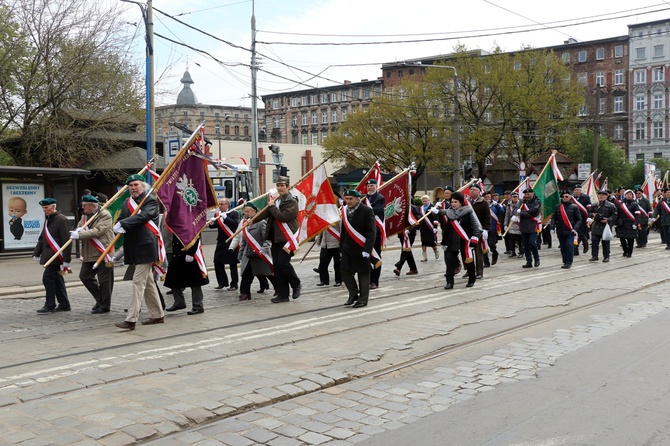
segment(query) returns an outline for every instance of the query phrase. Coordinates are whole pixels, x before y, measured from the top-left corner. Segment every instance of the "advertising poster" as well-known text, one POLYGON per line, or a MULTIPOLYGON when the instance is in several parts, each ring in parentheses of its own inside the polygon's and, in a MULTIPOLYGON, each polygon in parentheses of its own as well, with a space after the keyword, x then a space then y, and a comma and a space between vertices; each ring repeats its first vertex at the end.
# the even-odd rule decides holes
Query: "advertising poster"
POLYGON ((36 246, 45 217, 39 202, 44 198, 44 185, 32 183, 5 183, 1 185, 3 213, 3 250, 24 249, 31 249, 36 246))

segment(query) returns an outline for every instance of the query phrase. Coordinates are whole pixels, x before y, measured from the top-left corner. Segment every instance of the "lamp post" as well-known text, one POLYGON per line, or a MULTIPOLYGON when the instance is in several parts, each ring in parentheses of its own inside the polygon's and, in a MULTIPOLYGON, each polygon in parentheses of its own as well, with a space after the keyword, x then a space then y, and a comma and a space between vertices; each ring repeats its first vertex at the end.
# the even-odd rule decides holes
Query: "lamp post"
POLYGON ((251 77, 252 83, 251 87, 252 113, 251 157, 252 181, 252 189, 254 197, 258 197, 260 193, 259 182, 259 172, 260 162, 258 154, 258 121, 257 98, 257 70, 256 51, 255 47, 256 41, 256 22, 254 9, 256 3, 252 0, 251 35, 251 77))
POLYGON ((460 128, 458 102, 459 87, 458 84, 458 76, 456 67, 445 65, 424 65, 420 63, 411 64, 402 62, 402 65, 411 67, 432 68, 444 68, 453 70, 454 74, 453 78, 454 84, 454 137, 453 162, 454 168, 452 174, 452 186, 456 188, 460 187, 461 181, 460 140, 460 128))
MULTIPOLYGON (((155 147, 155 134, 154 130, 155 126, 154 79, 154 73, 153 56, 154 52, 153 45, 153 23, 152 0, 147 0, 146 5, 132 0, 120 0, 123 2, 134 3, 140 7, 146 31, 146 73, 145 77, 146 99, 146 141, 147 162, 151 161, 154 157, 155 147)), ((148 182, 152 178, 148 175, 148 182)))

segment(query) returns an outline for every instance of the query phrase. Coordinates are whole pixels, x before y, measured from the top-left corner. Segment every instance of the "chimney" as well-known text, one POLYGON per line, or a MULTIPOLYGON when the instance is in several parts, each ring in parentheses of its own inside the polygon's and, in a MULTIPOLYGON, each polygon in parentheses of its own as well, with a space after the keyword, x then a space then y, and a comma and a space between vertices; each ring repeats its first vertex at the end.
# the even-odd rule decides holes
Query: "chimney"
POLYGON ((351 81, 347 80, 344 80, 344 85, 348 85, 351 84, 351 81))

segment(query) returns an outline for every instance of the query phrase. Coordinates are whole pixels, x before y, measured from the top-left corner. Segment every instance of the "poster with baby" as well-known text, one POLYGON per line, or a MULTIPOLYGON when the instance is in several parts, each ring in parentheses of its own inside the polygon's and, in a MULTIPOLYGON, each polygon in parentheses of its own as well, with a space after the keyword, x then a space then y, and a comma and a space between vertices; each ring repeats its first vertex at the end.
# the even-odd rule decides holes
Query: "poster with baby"
POLYGON ((1 185, 3 213, 3 232, 2 237, 4 250, 23 249, 31 249, 36 246, 42 227, 45 218, 39 201, 43 199, 45 191, 43 184, 29 183, 5 183, 1 185))

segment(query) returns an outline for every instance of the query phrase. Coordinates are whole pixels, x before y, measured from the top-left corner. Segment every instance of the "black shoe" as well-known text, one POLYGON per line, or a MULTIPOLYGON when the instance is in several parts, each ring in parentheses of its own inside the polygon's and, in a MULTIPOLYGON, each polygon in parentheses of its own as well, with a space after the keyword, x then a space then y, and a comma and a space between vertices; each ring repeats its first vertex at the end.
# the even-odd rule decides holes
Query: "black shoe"
POLYGON ((67 308, 61 306, 57 306, 54 311, 57 312, 67 312, 71 311, 71 307, 67 307, 67 308))
POLYGON ((466 285, 466 287, 472 287, 474 286, 474 282, 468 282, 466 285))
POLYGON ((332 286, 337 287, 343 286, 342 285, 342 283, 341 282, 337 282, 332 286))
POLYGON ((529 263, 525 263, 527 264, 522 265, 522 268, 532 268, 533 266, 533 265, 529 263))
POLYGON ((370 290, 373 290, 378 288, 378 285, 374 283, 371 283, 370 286, 370 290))
POLYGON ((266 289, 267 288, 262 288, 256 291, 256 292, 260 294, 264 293, 266 289))
POLYGON ((362 302, 358 301, 351 307, 354 308, 358 308, 365 307, 367 306, 367 302, 362 302))
POLYGON ((313 268, 313 270, 315 273, 319 273, 320 272, 318 268, 313 268))
POLYGON ((90 309, 93 311, 97 310, 99 307, 97 304, 95 305, 90 309))
POLYGON ((358 296, 349 296, 348 300, 346 301, 344 305, 346 306, 354 304, 357 300, 358 296))
POLYGON ((289 302, 289 300, 288 298, 284 298, 276 297, 277 298, 272 298, 271 301, 273 303, 278 303, 289 302))
POLYGON ((534 262, 534 267, 539 267, 540 265, 540 260, 538 259, 537 258, 534 262))
POLYGON ((186 306, 184 305, 173 305, 170 307, 165 309, 165 311, 170 312, 186 309, 186 306))
POLYGON ((226 289, 229 291, 235 291, 239 288, 236 286, 230 286, 230 287, 226 289))
POLYGON ((563 264, 561 268, 564 269, 570 269, 571 267, 571 265, 567 264, 563 264))
POLYGON ((452 289, 453 289, 454 285, 453 283, 447 283, 444 287, 445 290, 452 289))
POLYGON ((609 258, 610 257, 606 257, 603 259, 603 263, 608 263, 610 261, 609 258))
POLYGON ((594 256, 595 257, 592 257, 588 260, 591 262, 595 262, 599 260, 599 258, 594 256))
POLYGON ((320 282, 315 285, 318 287, 327 286, 329 285, 328 283, 324 283, 320 282))
POLYGON ((219 286, 213 288, 216 290, 221 290, 227 287, 229 285, 223 285, 225 286, 219 286))
POLYGON ((483 266, 486 267, 490 267, 491 265, 491 263, 489 262, 484 262, 483 266))
POLYGON ((204 309, 200 308, 201 309, 193 309, 187 312, 187 315, 191 315, 200 314, 204 313, 204 309))
POLYGON ((173 291, 171 290, 169 290, 165 293, 168 295, 174 294, 173 293, 173 291))
POLYGON ((518 255, 514 252, 511 252, 509 255, 510 258, 513 258, 517 256, 518 255))
POLYGON ((100 314, 109 313, 110 311, 110 309, 104 309, 99 307, 97 308, 90 313, 93 314, 100 314))
POLYGON ((56 310, 55 306, 54 308, 43 307, 35 311, 39 314, 50 314, 55 312, 56 310))
POLYGON ((588 242, 584 241, 586 242, 584 242, 583 253, 587 253, 589 248, 589 246, 588 242))
POLYGON ((477 279, 483 279, 483 275, 482 274, 478 274, 474 277, 477 279))
POLYGON ((523 253, 519 253, 517 257, 518 258, 520 259, 524 257, 524 254, 523 253))
POLYGON ((301 295, 301 293, 302 287, 300 283, 296 288, 293 289, 292 298, 294 299, 298 299, 301 295))
POLYGON ((401 271, 399 270, 401 269, 395 268, 393 271, 393 272, 396 276, 400 276, 401 271))
POLYGON ((469 273, 466 272, 462 277, 463 278, 467 278, 469 277, 469 273))

